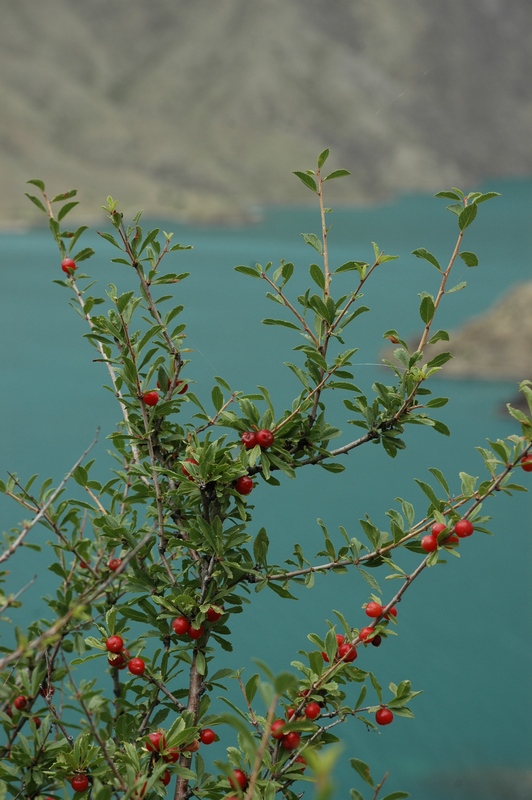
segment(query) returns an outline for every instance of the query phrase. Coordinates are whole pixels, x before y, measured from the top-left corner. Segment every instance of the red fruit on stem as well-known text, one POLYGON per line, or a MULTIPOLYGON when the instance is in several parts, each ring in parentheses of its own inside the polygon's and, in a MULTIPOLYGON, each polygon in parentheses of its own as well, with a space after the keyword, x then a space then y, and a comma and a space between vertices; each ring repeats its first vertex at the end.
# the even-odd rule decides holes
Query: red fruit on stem
POLYGON ((55 688, 53 685, 43 682, 39 690, 40 695, 45 698, 51 698, 55 692, 55 688))
MULTIPOLYGON (((194 477, 189 474, 191 473, 189 473, 184 465, 182 465, 181 468, 182 472, 190 481, 194 481, 194 477)), ((198 462, 193 458, 187 458, 186 460, 185 458, 185 463, 190 463, 198 466, 198 462)))
POLYGON ((203 625, 199 625, 199 626, 191 624, 188 632, 188 636, 193 639, 196 640, 200 639, 204 634, 205 632, 203 625))
POLYGON ((156 731, 148 734, 146 741, 146 749, 150 752, 160 752, 166 748, 166 739, 163 731, 156 731))
POLYGON ((20 695, 15 698, 13 704, 16 710, 22 710, 26 707, 28 703, 28 699, 25 695, 20 695))
POLYGON ((291 707, 288 707, 286 710, 286 716, 288 720, 290 720, 294 717, 295 713, 295 708, 291 707))
POLYGON ((303 765, 303 769, 306 767, 307 763, 305 759, 302 755, 300 755, 295 758, 295 763, 299 763, 303 765))
POLYGON ((523 456, 520 460, 520 465, 522 469, 526 472, 532 472, 532 454, 528 454, 523 456))
POLYGON ((370 642, 373 646, 378 647, 379 647, 382 641, 382 637, 378 634, 373 638, 372 638, 370 642))
POLYGON ((186 635, 189 631, 190 627, 190 623, 188 619, 183 616, 179 616, 172 621, 172 627, 175 633, 179 636, 186 635))
POLYGON ((209 622, 215 622, 219 620, 223 614, 223 606, 222 611, 218 612, 214 607, 210 607, 206 613, 206 617, 209 622))
POLYGON ((246 450, 249 450, 256 446, 257 443, 256 434, 254 431, 245 431, 241 436, 241 443, 245 446, 246 450))
POLYGON ((82 570, 88 569, 88 565, 89 566, 85 561, 80 561, 79 564, 80 569, 84 569, 82 570))
POLYGON ((177 392, 180 396, 181 395, 187 392, 188 388, 188 384, 183 382, 178 382, 177 387, 177 392))
POLYGON ((357 650, 351 643, 345 642, 339 646, 337 656, 345 661, 349 663, 354 661, 357 657, 357 650))
POLYGON ((277 719, 272 723, 271 728, 271 734, 274 739, 279 740, 283 738, 284 734, 282 732, 285 726, 285 721, 281 719, 277 719))
POLYGON ((199 735, 200 740, 203 744, 208 745, 212 744, 216 739, 216 735, 214 731, 210 728, 207 728, 200 730, 199 735))
POLYGON ((373 602, 369 602, 365 608, 365 612, 368 617, 375 618, 382 616, 382 607, 379 603, 373 602))
POLYGON ((421 538, 421 547, 425 552, 430 553, 436 551, 438 548, 438 541, 433 535, 427 535, 421 538))
POLYGON ((65 274, 70 275, 74 272, 77 268, 76 262, 71 258, 66 258, 62 259, 61 268, 65 274))
POLYGON ((379 708, 375 715, 375 719, 378 725, 385 725, 390 724, 393 720, 394 716, 391 710, 387 708, 379 708))
POLYGON ((146 406, 155 406, 159 401, 159 394, 155 391, 149 391, 144 394, 142 399, 146 406))
POLYGON ((282 737, 281 743, 283 748, 290 751, 297 749, 299 746, 301 741, 301 737, 299 733, 295 731, 291 731, 282 737))
POLYGON ((190 753, 196 752, 198 751, 200 747, 200 743, 199 739, 195 739, 187 744, 188 745, 183 746, 183 750, 190 753))
POLYGON ((446 525, 442 523, 434 523, 431 528, 431 533, 433 537, 436 537, 446 529, 446 525))
POLYGON ((385 615, 387 619, 389 619, 391 615, 392 616, 396 618, 397 616, 397 610, 395 606, 392 606, 385 615))
POLYGON ((128 662, 128 656, 125 655, 125 652, 119 652, 116 656, 112 657, 108 657, 108 664, 112 667, 118 669, 123 669, 127 666, 128 662))
POLYGON ((71 778, 70 782, 72 789, 76 792, 82 792, 86 791, 89 785, 89 780, 86 774, 78 774, 71 778))
POLYGON ((237 789, 239 786, 242 790, 246 788, 248 783, 248 779, 246 775, 243 771, 239 769, 235 769, 232 776, 229 777, 229 782, 234 789, 237 789))
POLYGON ((256 442, 262 449, 266 449, 272 445, 274 441, 274 435, 270 430, 266 429, 261 429, 256 434, 256 442))
POLYGON ((461 519, 455 523, 454 527, 454 531, 456 535, 460 538, 464 538, 470 536, 474 532, 474 528, 472 524, 469 520, 465 519, 461 519))
POLYGON ((42 724, 41 719, 37 716, 33 716, 32 719, 37 729, 39 729, 40 728, 42 724))
POLYGON ((138 657, 135 657, 129 661, 128 665, 128 669, 131 674, 140 676, 144 673, 146 666, 144 660, 138 657))
POLYGON ((171 774, 167 769, 160 778, 160 781, 164 784, 162 785, 166 786, 170 783, 171 779, 171 774))
POLYGON ((108 562, 107 566, 111 571, 115 571, 121 566, 122 562, 123 561, 119 558, 111 558, 108 562))
POLYGON ((176 763, 180 756, 180 750, 176 747, 170 747, 167 751, 163 756, 163 760, 167 763, 176 763))
POLYGON ((238 478, 235 483, 234 487, 237 492, 242 495, 246 495, 250 494, 254 487, 254 484, 252 480, 247 474, 238 478))
POLYGON ((123 638, 117 635, 113 635, 108 637, 106 641, 106 647, 108 651, 116 654, 121 652, 123 650, 124 644, 123 638))
POLYGON ((325 651, 321 651, 321 653, 323 660, 327 663, 329 663, 329 659, 327 654, 325 651))
POLYGON ((365 627, 360 630, 359 634, 359 638, 361 642, 366 642, 372 639, 375 635, 374 628, 370 627, 365 627))
POLYGON ((311 720, 317 719, 321 713, 321 709, 318 703, 312 700, 306 707, 304 712, 306 717, 311 720))

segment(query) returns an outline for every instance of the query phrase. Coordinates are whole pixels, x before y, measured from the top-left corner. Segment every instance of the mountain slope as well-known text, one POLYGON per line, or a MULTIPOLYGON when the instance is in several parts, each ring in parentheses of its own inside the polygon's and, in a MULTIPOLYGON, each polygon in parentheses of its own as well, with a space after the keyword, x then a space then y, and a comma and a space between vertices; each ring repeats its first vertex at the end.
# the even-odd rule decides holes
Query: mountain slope
POLYGON ((202 219, 231 218, 260 203, 303 203, 307 198, 290 171, 311 166, 319 150, 331 146, 333 167, 346 166, 355 177, 335 183, 333 202, 369 202, 400 190, 431 190, 445 184, 469 184, 488 175, 532 174, 532 149, 528 146, 532 119, 532 6, 528 0, 440 0, 436 5, 417 0, 231 0, 112 0, 46 0, 0 0, 2 23, 0 30, 0 176, 4 190, 0 199, 0 219, 15 219, 33 214, 22 196, 27 178, 41 176, 57 189, 79 186, 85 202, 98 208, 107 194, 116 195, 132 207, 202 219))

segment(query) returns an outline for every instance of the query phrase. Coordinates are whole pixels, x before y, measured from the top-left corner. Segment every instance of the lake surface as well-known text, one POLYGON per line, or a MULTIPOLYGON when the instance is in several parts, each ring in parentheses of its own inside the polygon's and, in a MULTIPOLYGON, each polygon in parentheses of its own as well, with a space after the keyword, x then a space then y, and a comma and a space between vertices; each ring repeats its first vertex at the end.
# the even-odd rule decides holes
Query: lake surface
MULTIPOLYGON (((368 734, 360 723, 343 726, 344 751, 337 774, 338 798, 347 797, 349 785, 365 791, 347 763, 354 756, 370 762, 377 783, 389 768, 386 791, 407 790, 415 800, 504 800, 521 797, 531 747, 531 546, 532 512, 528 493, 498 497, 483 506, 493 517, 494 537, 475 535, 460 546, 461 558, 425 573, 400 604, 398 634, 379 648, 365 648, 356 664, 376 672, 383 685, 407 678, 424 693, 412 703, 416 720, 398 719, 378 734, 368 734)), ((95 453, 105 465, 106 437, 119 417, 112 396, 100 388, 107 378, 102 364, 95 364, 81 319, 67 306, 68 293, 51 282, 61 276, 58 256, 47 230, 36 229, 25 233, 0 233, 1 429, 0 465, 3 479, 9 469, 25 479, 35 472, 58 481, 92 440, 98 426, 102 431, 95 453)), ((243 228, 196 228, 165 222, 160 227, 175 231, 174 241, 194 245, 194 250, 175 255, 175 271, 191 271, 191 277, 177 287, 176 298, 185 304, 189 346, 195 351, 187 371, 201 397, 209 398, 214 375, 223 375, 233 388, 250 392, 258 384, 270 386, 279 414, 299 390, 290 370, 279 365, 296 357, 291 348, 299 343, 294 332, 260 325, 260 318, 278 315, 279 308, 264 298, 263 283, 233 272, 235 264, 295 261, 294 294, 308 284, 308 265, 318 255, 301 241, 300 232, 319 232, 318 214, 310 209, 267 209, 260 224, 243 228)), ((382 528, 397 495, 413 501, 421 516, 427 507, 412 478, 428 479, 427 467, 441 467, 457 491, 459 470, 482 476, 482 461, 474 449, 488 438, 503 438, 519 429, 499 408, 516 393, 514 383, 439 380, 433 390, 452 399, 437 415, 452 429, 448 439, 426 428, 406 430, 407 450, 391 461, 380 447, 368 445, 349 455, 347 471, 337 477, 317 468, 274 491, 263 485, 253 496, 256 528, 266 525, 276 559, 290 558, 293 541, 301 541, 310 555, 322 546, 316 518, 321 517, 332 532, 342 523, 352 535, 361 536, 358 520, 367 513, 382 528)), ((418 292, 437 290, 437 271, 408 254, 424 246, 446 263, 458 233, 454 216, 444 211, 445 201, 418 195, 399 198, 388 205, 364 210, 339 209, 331 217, 330 247, 334 267, 348 260, 371 260, 371 241, 402 258, 380 266, 363 299, 373 310, 353 323, 347 345, 361 348, 354 358, 356 384, 368 390, 374 380, 388 381, 386 373, 379 365, 383 331, 395 327, 406 339, 420 331, 418 292)), ((532 181, 493 181, 481 189, 500 191, 503 196, 480 207, 476 223, 467 231, 467 248, 479 254, 479 269, 456 265, 456 282, 468 280, 467 288, 446 298, 438 327, 453 328, 486 309, 512 285, 532 278, 532 181)), ((356 575, 320 578, 313 591, 298 590, 299 602, 282 601, 270 591, 254 597, 252 610, 234 619, 234 655, 224 656, 229 666, 253 672, 252 656, 263 658, 276 670, 288 668, 311 630, 322 634, 336 607, 355 625, 365 624, 361 606, 368 598, 368 586, 356 575)), ((109 281, 127 289, 127 268, 108 263, 117 253, 92 232, 84 240, 99 250, 86 269, 101 281, 101 295, 109 281)), ((20 552, 10 564, 14 588, 32 579, 36 556, 20 552)), ((48 579, 45 571, 27 593, 21 625, 36 615, 48 579)), ((22 519, 17 508, 1 499, 2 530, 22 519)), ((334 422, 343 423, 342 406, 336 403, 334 422)), ((393 589, 382 581, 384 596, 393 589)))

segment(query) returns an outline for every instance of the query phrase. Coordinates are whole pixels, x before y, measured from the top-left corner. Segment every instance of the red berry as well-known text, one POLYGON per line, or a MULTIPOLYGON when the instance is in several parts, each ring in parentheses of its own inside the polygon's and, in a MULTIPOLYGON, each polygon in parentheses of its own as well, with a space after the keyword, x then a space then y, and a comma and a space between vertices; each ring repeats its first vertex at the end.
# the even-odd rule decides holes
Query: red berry
POLYGON ((195 739, 187 744, 188 745, 183 746, 183 750, 190 753, 193 753, 198 751, 200 747, 200 743, 199 739, 195 739))
POLYGON ((65 274, 69 275, 77 269, 76 262, 71 258, 65 258, 62 260, 61 267, 65 274))
POLYGON ((188 389, 188 384, 183 382, 178 382, 177 387, 177 393, 181 395, 185 393, 188 389))
POLYGON ((271 734, 273 738, 277 740, 282 739, 284 735, 283 730, 286 723, 281 719, 277 719, 272 723, 271 728, 271 734))
POLYGON ((273 444, 274 440, 274 435, 270 430, 266 429, 261 429, 256 434, 256 443, 263 449, 267 449, 273 444))
POLYGON ((108 562, 107 566, 111 571, 115 571, 121 566, 122 562, 123 561, 119 558, 111 558, 108 562))
POLYGON ((344 636, 340 634, 336 634, 337 644, 339 646, 345 642, 345 638, 344 636))
POLYGON ((428 553, 434 552, 438 547, 438 542, 436 538, 431 535, 427 535, 421 538, 421 546, 424 551, 428 553))
POLYGON ((150 752, 160 752, 165 749, 166 745, 166 740, 163 732, 159 731, 155 731, 148 734, 146 742, 146 749, 150 752))
POLYGON ((128 665, 128 669, 132 674, 137 675, 141 675, 144 673, 146 665, 143 659, 136 657, 129 661, 128 665))
POLYGON ((71 778, 70 781, 71 786, 75 792, 82 792, 86 791, 89 785, 89 780, 87 775, 82 774, 78 774, 71 778))
POLYGON ((464 538, 473 534, 474 528, 472 524, 469 520, 465 519, 461 519, 455 523, 454 527, 454 531, 459 538, 464 538))
POLYGON ((207 729, 202 729, 199 733, 199 737, 201 742, 206 745, 212 744, 216 739, 216 735, 214 731, 209 728, 205 728, 207 729))
POLYGON ((288 720, 290 720, 294 717, 295 713, 295 708, 291 707, 288 707, 286 710, 286 716, 288 720))
POLYGON ((357 650, 351 643, 345 642, 339 646, 338 651, 338 657, 345 661, 349 663, 354 661, 357 657, 357 650))
POLYGON ((179 636, 186 635, 189 631, 190 627, 190 623, 188 619, 183 616, 175 618, 172 622, 172 627, 175 633, 179 636))
POLYGON ((392 606, 385 615, 388 620, 390 616, 397 617, 397 610, 395 606, 392 606))
POLYGON ((365 608, 365 612, 368 617, 375 618, 382 616, 382 607, 379 603, 373 602, 369 602, 365 608))
POLYGON ((235 769, 232 776, 229 777, 229 782, 234 789, 237 789, 239 786, 242 790, 246 788, 248 783, 248 779, 246 775, 243 771, 239 769, 235 769))
MULTIPOLYGON (((181 466, 182 473, 186 476, 187 476, 190 481, 194 481, 194 477, 189 474, 191 473, 189 473, 184 465, 181 466)), ((186 460, 185 458, 185 463, 190 463, 198 466, 198 462, 193 458, 187 458, 186 460)))
POLYGON ((527 454, 521 458, 520 463, 521 468, 526 472, 532 472, 532 454, 527 454))
POLYGON ((160 398, 156 391, 149 391, 144 394, 142 399, 146 406, 155 406, 158 402, 160 398))
POLYGON ((163 753, 163 760, 167 763, 176 763, 180 756, 180 750, 176 747, 170 747, 164 755, 163 753))
POLYGON ((301 737, 299 733, 295 731, 291 731, 283 736, 281 743, 283 748, 290 751, 297 749, 299 746, 301 741, 301 737))
POLYGON ((379 708, 375 715, 375 719, 378 725, 385 725, 390 724, 393 720, 394 716, 391 710, 387 708, 379 708))
POLYGON ((40 695, 45 698, 51 698, 55 692, 55 688, 53 685, 43 682, 39 690, 40 695))
POLYGON ((257 443, 256 434, 254 431, 247 431, 242 434, 241 437, 242 444, 245 446, 246 450, 249 450, 256 446, 257 443))
POLYGON ((199 626, 191 624, 188 632, 188 636, 193 639, 196 640, 200 639, 204 634, 205 632, 203 625, 199 625, 199 626))
POLYGON ((89 565, 84 561, 80 561, 79 563, 79 567, 84 570, 87 569, 88 569, 89 565))
POLYGON ((431 533, 433 537, 436 537, 446 529, 446 525, 442 523, 434 523, 431 528, 431 533))
POLYGON ((382 641, 382 637, 378 634, 373 638, 372 638, 370 643, 374 646, 377 647, 379 647, 382 641))
POLYGON ((27 705, 28 701, 28 699, 25 695, 21 695, 16 697, 13 704, 15 708, 15 709, 20 710, 19 711, 24 709, 27 705))
POLYGON ((111 635, 106 641, 106 647, 108 651, 116 654, 121 652, 123 650, 124 644, 123 638, 117 635, 111 635))
POLYGON ((41 719, 37 716, 33 716, 32 719, 37 729, 39 729, 40 728, 42 724, 41 719))
POLYGON ((123 669, 127 666, 128 660, 128 656, 125 655, 125 652, 119 652, 116 656, 112 657, 108 657, 108 662, 111 667, 118 669, 123 669))
POLYGON ((329 663, 329 659, 327 654, 325 651, 321 651, 321 653, 322 657, 325 662, 329 663))
POLYGON ((162 785, 166 786, 170 783, 171 779, 171 774, 167 769, 160 778, 160 781, 164 784, 162 785))
POLYGON ((302 755, 300 755, 295 758, 295 762, 303 765, 303 769, 306 767, 307 763, 305 759, 302 755))
POLYGON ((370 627, 365 627, 360 630, 359 634, 359 638, 361 642, 366 642, 374 638, 375 634, 374 628, 370 627))
POLYGON ((235 483, 234 487, 237 492, 242 495, 246 495, 250 494, 254 487, 253 480, 247 475, 239 477, 235 483))
POLYGON ((313 701, 306 706, 305 711, 305 715, 308 719, 312 720, 317 719, 320 715, 321 709, 318 703, 313 701))
POLYGON ((206 613, 206 617, 209 622, 215 622, 219 620, 223 614, 223 609, 222 607, 222 611, 218 612, 214 607, 210 607, 207 611, 206 613))

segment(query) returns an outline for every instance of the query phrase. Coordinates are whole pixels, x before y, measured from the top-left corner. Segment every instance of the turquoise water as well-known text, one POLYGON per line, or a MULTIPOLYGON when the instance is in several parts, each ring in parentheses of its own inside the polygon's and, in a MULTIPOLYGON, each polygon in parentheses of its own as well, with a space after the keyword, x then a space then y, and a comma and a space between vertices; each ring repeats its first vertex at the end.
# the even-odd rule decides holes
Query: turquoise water
MULTIPOLYGON (((338 798, 347 796, 347 786, 363 787, 346 766, 352 755, 370 762, 379 781, 388 768, 387 791, 407 789, 415 800, 503 800, 504 792, 495 789, 495 775, 518 774, 528 766, 531 742, 530 569, 532 515, 529 495, 500 496, 484 507, 493 517, 494 537, 474 536, 461 547, 462 558, 424 574, 401 603, 398 634, 379 649, 367 648, 357 663, 376 672, 384 686, 408 677, 423 694, 413 702, 415 721, 399 719, 379 734, 370 734, 360 725, 343 726, 345 748, 338 774, 338 798)), ((51 281, 61 276, 56 251, 45 229, 21 234, 0 233, 1 433, 0 467, 26 477, 36 471, 59 480, 102 427, 96 454, 105 461, 105 437, 118 418, 114 400, 100 386, 107 380, 103 366, 92 362, 93 350, 83 338, 83 323, 67 304, 67 293, 51 281)), ((300 232, 319 231, 317 214, 307 209, 270 209, 259 225, 232 229, 200 229, 163 223, 162 228, 176 230, 175 240, 195 247, 176 256, 177 271, 191 271, 191 278, 179 285, 176 297, 187 306, 188 344, 195 352, 187 373, 197 384, 198 393, 208 399, 214 375, 223 375, 235 389, 251 391, 257 383, 271 387, 279 413, 299 389, 290 372, 278 364, 294 358, 290 348, 299 343, 289 331, 259 325, 261 317, 278 315, 259 282, 233 272, 233 265, 289 259, 295 262, 294 292, 307 286, 307 266, 316 254, 301 241, 300 232)), ((339 523, 359 537, 358 519, 368 513, 377 525, 386 525, 384 513, 400 495, 426 508, 412 478, 427 478, 426 468, 437 465, 455 482, 459 470, 481 475, 481 460, 474 448, 487 438, 504 437, 518 430, 498 409, 516 392, 514 384, 440 380, 438 392, 452 398, 438 416, 452 428, 449 440, 425 428, 407 431, 408 450, 391 461, 378 446, 360 448, 348 457, 349 470, 339 476, 310 470, 275 491, 264 486, 253 494, 256 525, 266 524, 278 560, 291 556, 290 541, 302 541, 310 554, 322 546, 315 518, 322 517, 332 532, 339 523)), ((396 328, 407 338, 419 331, 417 292, 436 290, 437 271, 408 254, 423 245, 444 262, 453 248, 457 225, 440 200, 409 195, 379 208, 334 211, 330 239, 333 264, 372 257, 371 241, 402 258, 379 267, 363 301, 373 309, 352 325, 356 382, 365 389, 387 375, 378 365, 383 329, 396 328)), ((473 270, 457 265, 455 282, 468 280, 468 288, 447 298, 439 326, 452 328, 485 309, 513 284, 531 277, 531 235, 532 181, 503 181, 481 188, 501 191, 504 196, 481 207, 476 223, 468 232, 467 248, 478 253, 481 266, 473 270)), ((367 600, 368 586, 354 575, 319 579, 313 592, 300 590, 298 603, 284 602, 271 593, 258 594, 251 611, 234 619, 234 655, 224 656, 231 667, 252 670, 251 656, 263 658, 275 669, 284 669, 306 645, 306 632, 321 632, 337 607, 357 626, 362 620, 361 604, 367 600)), ((90 233, 99 255, 89 263, 91 275, 125 289, 129 275, 125 269, 109 264, 113 248, 90 233)), ((34 576, 35 558, 21 554, 11 565, 15 587, 34 576)), ((26 594, 26 620, 38 613, 39 596, 47 590, 45 573, 26 594)), ((1 502, 3 530, 20 519, 17 508, 1 502)), ((337 404, 336 421, 341 423, 341 405, 337 404)))

